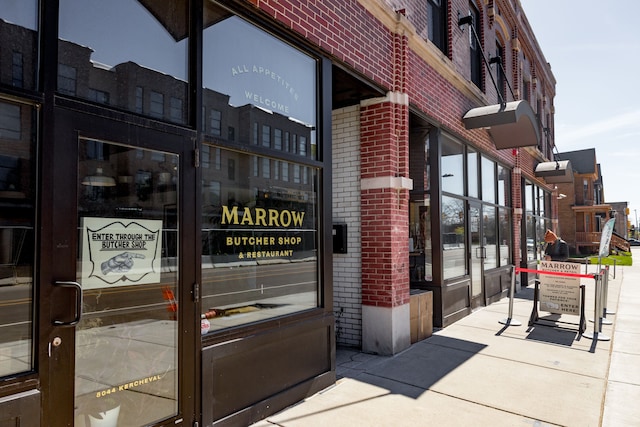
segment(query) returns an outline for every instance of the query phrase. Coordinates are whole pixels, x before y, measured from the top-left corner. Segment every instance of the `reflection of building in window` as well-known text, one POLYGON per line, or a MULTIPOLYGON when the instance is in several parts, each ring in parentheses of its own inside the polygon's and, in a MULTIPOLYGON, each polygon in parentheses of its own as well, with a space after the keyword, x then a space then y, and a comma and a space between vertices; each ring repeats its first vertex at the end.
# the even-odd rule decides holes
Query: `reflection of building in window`
POLYGON ((235 180, 235 160, 233 159, 228 159, 228 179, 232 181, 235 180))
POLYGON ((15 191, 20 188, 19 185, 20 172, 19 167, 19 159, 15 157, 0 155, 0 191, 15 191))
POLYGON ((277 128, 275 129, 274 130, 274 146, 273 148, 277 150, 281 150, 282 148, 282 130, 277 128))
POLYGON ((221 183, 218 181, 211 181, 210 184, 210 197, 209 204, 214 205, 219 205, 221 201, 221 183))
POLYGON ((159 162, 164 162, 165 160, 165 154, 161 152, 156 151, 152 151, 151 154, 151 160, 159 162))
POLYGON ((204 168, 209 168, 210 166, 210 151, 211 147, 207 145, 203 145, 201 154, 200 158, 201 162, 201 166, 204 168))
POLYGON ((214 161, 216 171, 221 169, 221 149, 219 148, 215 148, 214 151, 214 161))
POLYGON ((136 86, 135 91, 135 107, 134 111, 139 114, 143 113, 144 91, 143 87, 139 86, 136 86))
POLYGON ((263 158, 262 161, 262 177, 265 178, 269 178, 271 177, 270 172, 270 159, 266 158, 263 158))
POLYGON ((17 51, 13 51, 12 56, 12 84, 14 87, 18 87, 22 88, 24 84, 24 74, 23 57, 22 53, 17 51))
POLYGON ((222 136, 222 126, 221 111, 217 110, 210 110, 210 134, 217 136, 222 136))
POLYGON ((297 184, 301 183, 300 182, 300 165, 293 165, 293 182, 295 182, 297 184))
POLYGON ((86 158, 89 160, 105 160, 104 149, 104 145, 102 142, 94 140, 86 140, 86 158))
POLYGON ((302 156, 306 156, 307 151, 306 146, 307 140, 305 136, 300 136, 299 141, 299 154, 302 156))
POLYGON ((262 146, 270 148, 271 146, 271 127, 267 125, 263 125, 262 128, 262 146))
POLYGON ((183 123, 183 103, 181 99, 174 97, 170 97, 170 117, 171 121, 178 123, 183 123))
POLYGON ((88 98, 89 100, 103 104, 109 104, 109 93, 99 90, 90 88, 88 94, 88 98))
POLYGON ((21 140, 21 123, 20 106, 3 102, 0 102, 0 138, 4 139, 21 140))
POLYGON ((68 65, 59 63, 58 66, 58 91, 63 94, 76 96, 76 92, 77 70, 73 67, 68 65))
POLYGON ((151 91, 150 98, 150 107, 149 112, 152 117, 162 118, 164 114, 164 95, 161 93, 155 91, 151 91))
POLYGON ((136 172, 135 178, 136 194, 140 201, 146 201, 149 197, 153 191, 152 184, 152 176, 151 172, 140 170, 136 172))

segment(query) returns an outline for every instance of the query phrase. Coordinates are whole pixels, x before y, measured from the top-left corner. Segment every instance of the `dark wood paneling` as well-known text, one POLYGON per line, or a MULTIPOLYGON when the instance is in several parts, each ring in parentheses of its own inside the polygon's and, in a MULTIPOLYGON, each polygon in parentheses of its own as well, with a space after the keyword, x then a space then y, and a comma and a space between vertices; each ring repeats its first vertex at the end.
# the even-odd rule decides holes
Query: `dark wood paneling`
POLYGON ((335 382, 334 348, 334 322, 332 314, 260 334, 207 347, 203 351, 202 385, 203 389, 203 425, 237 425, 255 422, 308 396, 335 382))
POLYGON ((446 283, 443 290, 443 326, 447 326, 471 313, 470 288, 471 285, 470 278, 466 277, 465 278, 452 282, 446 283))
POLYGON ((471 284, 469 276, 459 279, 455 279, 440 286, 436 285, 430 286, 431 285, 420 286, 419 289, 429 290, 433 292, 433 326, 440 328, 445 327, 466 316, 471 312, 470 289, 471 284))
POLYGON ((507 268, 495 269, 488 272, 484 275, 485 291, 485 304, 488 305, 499 300, 507 295, 510 285, 511 266, 507 268))
POLYGON ((33 390, 6 397, 0 400, 0 427, 11 426, 40 426, 40 416, 41 396, 38 390, 33 390))

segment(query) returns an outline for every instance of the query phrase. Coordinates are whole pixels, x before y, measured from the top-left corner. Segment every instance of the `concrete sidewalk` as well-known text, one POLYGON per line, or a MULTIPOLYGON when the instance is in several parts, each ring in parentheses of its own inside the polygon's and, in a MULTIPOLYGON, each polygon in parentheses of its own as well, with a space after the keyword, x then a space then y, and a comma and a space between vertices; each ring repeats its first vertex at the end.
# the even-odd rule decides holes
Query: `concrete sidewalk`
MULTIPOLYGON (((514 302, 513 319, 521 321, 523 326, 506 326, 498 322, 508 317, 509 298, 479 310, 393 357, 376 356, 347 349, 337 349, 337 384, 297 404, 254 425, 258 427, 369 426, 520 426, 600 426, 615 427, 640 425, 640 274, 640 249, 633 248, 637 264, 632 267, 616 267, 615 279, 610 268, 607 320, 612 324, 603 326, 598 339, 594 340, 579 335, 577 331, 578 316, 562 316, 562 328, 537 324, 531 327, 526 326, 533 307, 533 289, 527 288, 517 293, 514 302)), ((583 279, 586 289, 586 319, 594 319, 594 280, 583 279)), ((587 332, 593 332, 593 322, 587 322, 587 332)), ((598 266, 591 266, 589 272, 595 272, 598 266)))

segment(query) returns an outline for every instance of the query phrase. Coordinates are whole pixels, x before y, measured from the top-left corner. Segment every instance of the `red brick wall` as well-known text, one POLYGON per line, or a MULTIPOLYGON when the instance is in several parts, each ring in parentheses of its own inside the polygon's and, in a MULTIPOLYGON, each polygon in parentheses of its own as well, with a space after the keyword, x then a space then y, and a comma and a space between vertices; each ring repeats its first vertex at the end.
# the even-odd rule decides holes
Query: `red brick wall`
POLYGON ((393 87, 393 42, 391 32, 355 0, 325 0, 321 1, 285 0, 253 0, 252 3, 257 5, 261 10, 323 49, 331 56, 335 57, 376 81, 384 87, 389 88, 393 87))
MULTIPOLYGON (((410 104, 448 132, 467 141, 484 153, 510 167, 516 166, 516 157, 511 150, 496 150, 488 132, 482 129, 466 130, 461 119, 467 111, 480 105, 483 95, 473 96, 459 89, 408 47, 404 34, 398 35, 393 31, 404 32, 402 25, 395 27, 387 21, 391 31, 356 0, 305 1, 301 0, 251 0, 257 8, 316 45, 331 57, 350 66, 379 85, 383 90, 408 95, 410 104)), ((408 287, 406 270, 407 190, 382 189, 364 191, 362 196, 363 290, 363 303, 377 305, 396 305, 408 299, 408 287)), ((511 3, 495 0, 488 3, 475 0, 482 17, 480 36, 486 52, 494 56, 496 39, 503 38, 505 51, 504 68, 515 73, 509 80, 514 91, 519 89, 520 71, 520 54, 526 53, 527 74, 538 77, 537 86, 533 87, 532 102, 535 110, 535 98, 542 92, 552 99, 555 94, 555 81, 534 41, 530 42, 532 34, 528 24, 511 3), (491 6, 500 13, 500 20, 511 34, 503 34, 497 17, 490 17, 486 9, 491 6), (511 45, 512 40, 517 40, 518 45, 511 45)), ((408 177, 407 107, 389 103, 364 108, 362 114, 362 178, 389 177, 408 177)), ((469 61, 469 29, 461 30, 457 24, 457 12, 467 13, 469 0, 450 0, 449 5, 449 58, 462 79, 468 79, 469 61)), ((391 11, 405 9, 403 14, 415 28, 418 37, 426 38, 425 2, 418 0, 376 0, 391 11)), ((524 175, 535 181, 537 185, 551 189, 534 176, 534 168, 540 158, 521 148, 518 161, 524 175)), ((485 96, 488 103, 497 102, 497 96, 484 68, 485 96)), ((517 257, 520 228, 519 218, 514 216, 514 253, 517 257)), ((514 206, 519 206, 521 182, 517 178, 512 185, 514 206)))
MULTIPOLYGON (((408 244, 408 189, 377 188, 362 191, 361 198, 362 293, 362 304, 386 307, 394 307, 409 303, 408 244)), ((361 177, 365 179, 398 177, 406 177, 408 173, 408 136, 407 132, 408 114, 408 106, 386 102, 361 108, 361 177)))

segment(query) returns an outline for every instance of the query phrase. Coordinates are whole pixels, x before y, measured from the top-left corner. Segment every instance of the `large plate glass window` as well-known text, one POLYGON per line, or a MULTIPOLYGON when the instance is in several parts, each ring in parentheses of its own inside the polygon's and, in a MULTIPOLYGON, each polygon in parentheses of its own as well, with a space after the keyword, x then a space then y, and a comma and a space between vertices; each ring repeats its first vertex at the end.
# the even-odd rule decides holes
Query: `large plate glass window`
POLYGON ((34 295, 34 248, 35 236, 34 229, 36 198, 36 176, 35 172, 36 144, 34 131, 37 127, 36 122, 36 109, 32 106, 0 98, 0 350, 0 387, 3 377, 9 381, 11 376, 33 370, 34 366, 33 339, 34 295))
POLYGON ((309 56, 211 2, 205 2, 204 18, 205 22, 203 68, 203 124, 205 139, 202 151, 202 289, 203 333, 319 307, 318 253, 319 229, 318 204, 320 165, 317 161, 317 61, 309 56))
POLYGON ((188 112, 187 63, 188 42, 187 31, 188 2, 184 0, 173 1, 123 0, 102 1, 98 0, 60 0, 58 72, 57 88, 59 93, 84 99, 158 119, 180 124, 187 123, 188 112))

